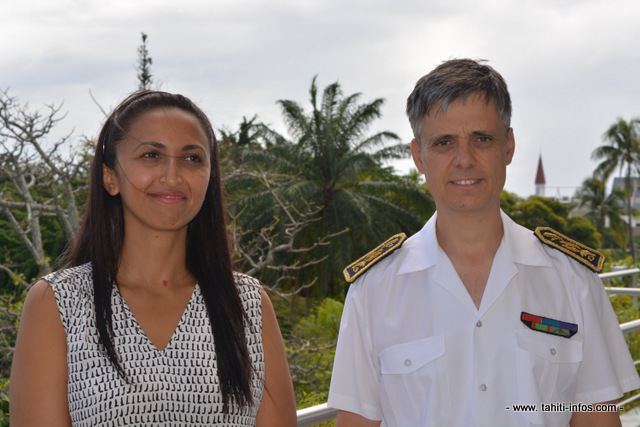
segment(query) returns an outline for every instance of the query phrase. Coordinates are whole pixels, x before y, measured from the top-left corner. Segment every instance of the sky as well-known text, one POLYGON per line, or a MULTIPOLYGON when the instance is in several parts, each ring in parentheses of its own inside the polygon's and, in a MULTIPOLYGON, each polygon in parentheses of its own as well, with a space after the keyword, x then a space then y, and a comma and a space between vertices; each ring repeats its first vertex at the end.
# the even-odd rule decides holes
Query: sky
MULTIPOLYGON (((640 117, 640 4, 639 0, 299 0, 0 0, 0 88, 34 111, 50 104, 61 105, 66 116, 51 134, 51 141, 73 131, 71 142, 97 135, 107 111, 137 88, 136 63, 142 32, 146 33, 156 88, 189 96, 205 110, 217 129, 235 130, 243 117, 258 116, 258 120, 286 132, 277 100, 293 100, 308 108, 310 83, 316 75, 320 89, 337 81, 346 95, 360 92, 363 103, 384 97, 383 117, 372 124, 370 132, 393 131, 406 143, 413 137, 404 111, 406 99, 418 79, 448 58, 486 59, 507 80, 513 104, 512 124, 516 140, 515 158, 508 168, 505 189, 526 198, 533 193, 538 157, 542 156, 547 185, 546 196, 571 196, 598 164, 590 155, 602 143, 602 135, 616 120, 640 117)), ((415 167, 410 158, 390 164, 402 175, 415 167)))

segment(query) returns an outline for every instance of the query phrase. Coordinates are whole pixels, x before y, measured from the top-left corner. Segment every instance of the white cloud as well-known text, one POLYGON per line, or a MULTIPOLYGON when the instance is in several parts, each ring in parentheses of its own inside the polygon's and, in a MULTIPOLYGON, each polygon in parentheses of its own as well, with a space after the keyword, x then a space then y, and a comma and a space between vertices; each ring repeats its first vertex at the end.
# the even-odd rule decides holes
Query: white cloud
POLYGON ((640 74, 640 17, 637 2, 630 0, 485 0, 452 0, 445 2, 374 0, 215 0, 136 0, 99 1, 95 0, 27 0, 0 3, 0 87, 33 106, 64 101, 70 115, 61 125, 61 133, 75 127, 79 133, 96 133, 103 116, 89 96, 90 89, 104 108, 112 107, 136 86, 136 52, 142 31, 147 33, 154 77, 167 90, 184 93, 201 104, 217 127, 234 128, 243 116, 258 114, 261 120, 282 128, 276 99, 293 99, 306 105, 311 78, 318 74, 320 87, 339 80, 346 93, 363 92, 363 100, 385 97, 384 116, 371 130, 392 130, 408 141, 412 137, 404 112, 404 103, 416 80, 445 59, 460 57, 484 58, 504 75, 512 92, 517 149, 513 164, 508 169, 507 189, 526 197, 532 193, 538 155, 542 153, 548 185, 570 194, 596 166, 589 156, 607 127, 619 116, 627 119, 639 116, 640 74))

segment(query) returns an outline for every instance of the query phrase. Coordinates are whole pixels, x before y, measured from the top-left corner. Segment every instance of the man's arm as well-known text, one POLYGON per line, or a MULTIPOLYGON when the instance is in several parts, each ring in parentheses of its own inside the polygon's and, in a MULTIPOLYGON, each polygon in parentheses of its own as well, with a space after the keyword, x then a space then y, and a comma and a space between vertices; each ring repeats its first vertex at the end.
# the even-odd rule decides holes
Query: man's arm
POLYGON ((350 412, 339 410, 338 413, 335 426, 338 427, 377 427, 381 425, 381 421, 376 421, 365 418, 357 414, 350 412))
MULTIPOLYGON (((621 427, 621 423, 618 411, 614 412, 574 412, 570 422, 570 427, 621 427)), ((615 401, 610 401, 608 402, 603 402, 602 405, 615 404, 615 401)))

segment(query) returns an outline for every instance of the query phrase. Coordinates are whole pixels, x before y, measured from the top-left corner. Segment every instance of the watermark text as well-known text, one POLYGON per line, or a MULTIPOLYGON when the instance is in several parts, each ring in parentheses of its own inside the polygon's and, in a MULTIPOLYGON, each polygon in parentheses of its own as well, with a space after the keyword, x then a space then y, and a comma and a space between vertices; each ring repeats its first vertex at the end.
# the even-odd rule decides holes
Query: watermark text
POLYGON ((531 404, 516 404, 504 408, 508 411, 521 412, 536 412, 540 411, 543 412, 618 412, 619 408, 614 404, 594 404, 574 403, 559 402, 555 403, 540 403, 539 405, 531 404))

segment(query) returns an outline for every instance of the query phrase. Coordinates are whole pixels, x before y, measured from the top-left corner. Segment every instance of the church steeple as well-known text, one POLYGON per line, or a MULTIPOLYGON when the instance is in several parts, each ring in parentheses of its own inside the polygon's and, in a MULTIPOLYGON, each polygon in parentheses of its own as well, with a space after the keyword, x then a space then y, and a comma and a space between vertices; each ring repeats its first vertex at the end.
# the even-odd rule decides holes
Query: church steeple
POLYGON ((536 196, 544 197, 545 189, 545 184, 546 184, 543 167, 541 155, 540 154, 535 181, 535 192, 536 196))

